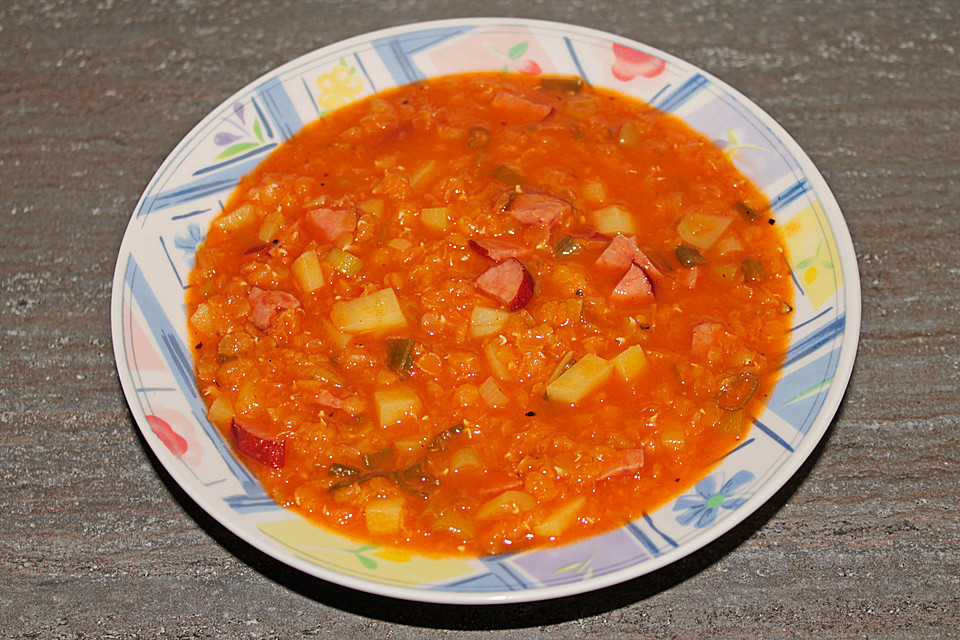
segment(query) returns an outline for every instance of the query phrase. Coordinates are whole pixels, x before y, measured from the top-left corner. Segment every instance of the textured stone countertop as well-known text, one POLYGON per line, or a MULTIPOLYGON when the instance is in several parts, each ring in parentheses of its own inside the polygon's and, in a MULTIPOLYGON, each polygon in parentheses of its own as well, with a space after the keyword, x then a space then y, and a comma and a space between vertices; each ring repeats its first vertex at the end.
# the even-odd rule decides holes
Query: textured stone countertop
POLYGON ((12 638, 288 638, 332 635, 342 638, 488 637, 493 638, 960 638, 960 251, 960 6, 955 0, 751 1, 506 0, 200 1, 3 1, 0 13, 0 479, 0 636, 12 638), (862 331, 858 361, 844 401, 822 443, 793 479, 761 509, 715 543, 660 571, 599 592, 537 604, 479 607, 423 605, 357 593, 307 577, 265 558, 210 519, 179 490, 148 452, 121 393, 112 354, 109 314, 112 272, 126 223, 148 181, 179 140, 215 106, 259 75, 307 51, 365 31, 421 20, 472 15, 507 15, 570 22, 622 34, 684 58, 735 86, 778 120, 810 155, 835 193, 852 233, 863 281, 862 331))

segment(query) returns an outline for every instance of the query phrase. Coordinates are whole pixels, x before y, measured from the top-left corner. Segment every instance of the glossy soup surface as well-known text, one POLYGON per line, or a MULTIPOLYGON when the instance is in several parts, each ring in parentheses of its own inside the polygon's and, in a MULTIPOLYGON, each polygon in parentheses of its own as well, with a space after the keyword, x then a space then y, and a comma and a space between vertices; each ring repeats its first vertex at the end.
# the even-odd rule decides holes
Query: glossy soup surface
POLYGON ((469 74, 432 79, 378 94, 325 116, 282 145, 239 185, 198 251, 187 299, 198 384, 214 422, 276 500, 322 525, 362 540, 436 554, 487 554, 565 542, 615 528, 652 510, 690 487, 741 440, 774 384, 789 339, 792 287, 780 236, 765 199, 723 152, 675 118, 634 100, 570 79, 498 74, 469 74))

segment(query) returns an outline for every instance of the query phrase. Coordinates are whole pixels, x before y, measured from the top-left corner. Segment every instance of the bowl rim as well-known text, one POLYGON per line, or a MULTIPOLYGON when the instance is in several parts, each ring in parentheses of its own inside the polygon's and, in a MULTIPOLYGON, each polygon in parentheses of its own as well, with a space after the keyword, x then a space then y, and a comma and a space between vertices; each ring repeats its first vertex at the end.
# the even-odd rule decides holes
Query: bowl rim
POLYGON ((166 464, 166 452, 157 448, 151 438, 143 438, 163 469, 194 503, 230 532, 260 552, 313 577, 367 593, 420 602, 444 604, 495 604, 539 601, 585 593, 619 584, 662 568, 699 551, 744 521, 786 485, 819 445, 835 418, 852 376, 859 340, 862 302, 858 267, 849 229, 831 189, 811 159, 787 131, 754 102, 723 81, 697 66, 659 49, 613 33, 568 23, 513 17, 466 17, 406 23, 357 35, 316 48, 266 72, 220 102, 182 138, 161 163, 144 190, 125 229, 114 274, 111 299, 111 329, 115 361, 125 397, 141 435, 147 435, 146 417, 134 401, 133 382, 120 366, 127 361, 124 344, 122 298, 126 275, 122 258, 135 250, 138 213, 173 159, 180 155, 198 134, 228 106, 272 78, 280 77, 303 63, 338 49, 348 50, 384 38, 431 29, 454 27, 516 26, 552 32, 569 31, 601 41, 644 49, 673 64, 696 70, 723 92, 733 97, 772 130, 777 139, 803 168, 824 209, 835 213, 830 228, 842 264, 845 319, 836 369, 828 392, 800 446, 777 469, 775 474, 752 494, 743 505, 684 544, 645 561, 581 581, 510 591, 458 591, 396 585, 354 576, 312 563, 278 546, 270 546, 248 535, 243 525, 231 519, 215 497, 199 490, 181 465, 166 464))

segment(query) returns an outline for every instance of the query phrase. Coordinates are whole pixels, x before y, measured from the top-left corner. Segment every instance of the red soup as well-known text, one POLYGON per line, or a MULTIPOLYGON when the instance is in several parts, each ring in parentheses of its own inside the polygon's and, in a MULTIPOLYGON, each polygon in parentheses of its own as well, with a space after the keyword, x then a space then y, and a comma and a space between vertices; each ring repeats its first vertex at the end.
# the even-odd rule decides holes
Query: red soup
POLYGON ((764 197, 718 148, 678 120, 633 99, 568 78, 466 73, 419 82, 378 94, 327 115, 288 140, 241 182, 198 250, 187 299, 198 384, 214 422, 274 499, 318 524, 356 538, 430 554, 489 554, 566 542, 621 526, 687 490, 742 439, 774 385, 789 338, 792 286, 781 239, 764 197))

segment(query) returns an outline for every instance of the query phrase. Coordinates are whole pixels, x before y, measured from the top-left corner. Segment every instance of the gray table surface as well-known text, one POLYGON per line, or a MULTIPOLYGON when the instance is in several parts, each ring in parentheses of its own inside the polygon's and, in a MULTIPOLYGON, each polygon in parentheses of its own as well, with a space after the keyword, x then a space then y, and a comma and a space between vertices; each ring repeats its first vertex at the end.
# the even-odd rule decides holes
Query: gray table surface
POLYGON ((960 308, 960 106, 960 4, 955 0, 752 1, 500 0, 209 1, 149 2, 4 0, 0 5, 0 551, 0 636, 14 638, 294 637, 393 638, 473 637, 933 638, 960 637, 960 403, 958 399, 960 308), (266 558, 221 528, 183 495, 145 449, 120 389, 112 355, 109 309, 112 271, 126 222, 149 179, 178 141, 215 106, 261 74, 307 51, 368 30, 421 20, 468 15, 509 15, 571 22, 618 33, 666 50, 706 69, 741 90, 785 126, 819 166, 844 211, 856 248, 863 283, 863 320, 859 358, 845 399, 821 446, 782 491, 744 523, 698 553, 653 574, 593 594, 537 604, 483 607, 429 606, 364 595, 310 578, 266 558))

